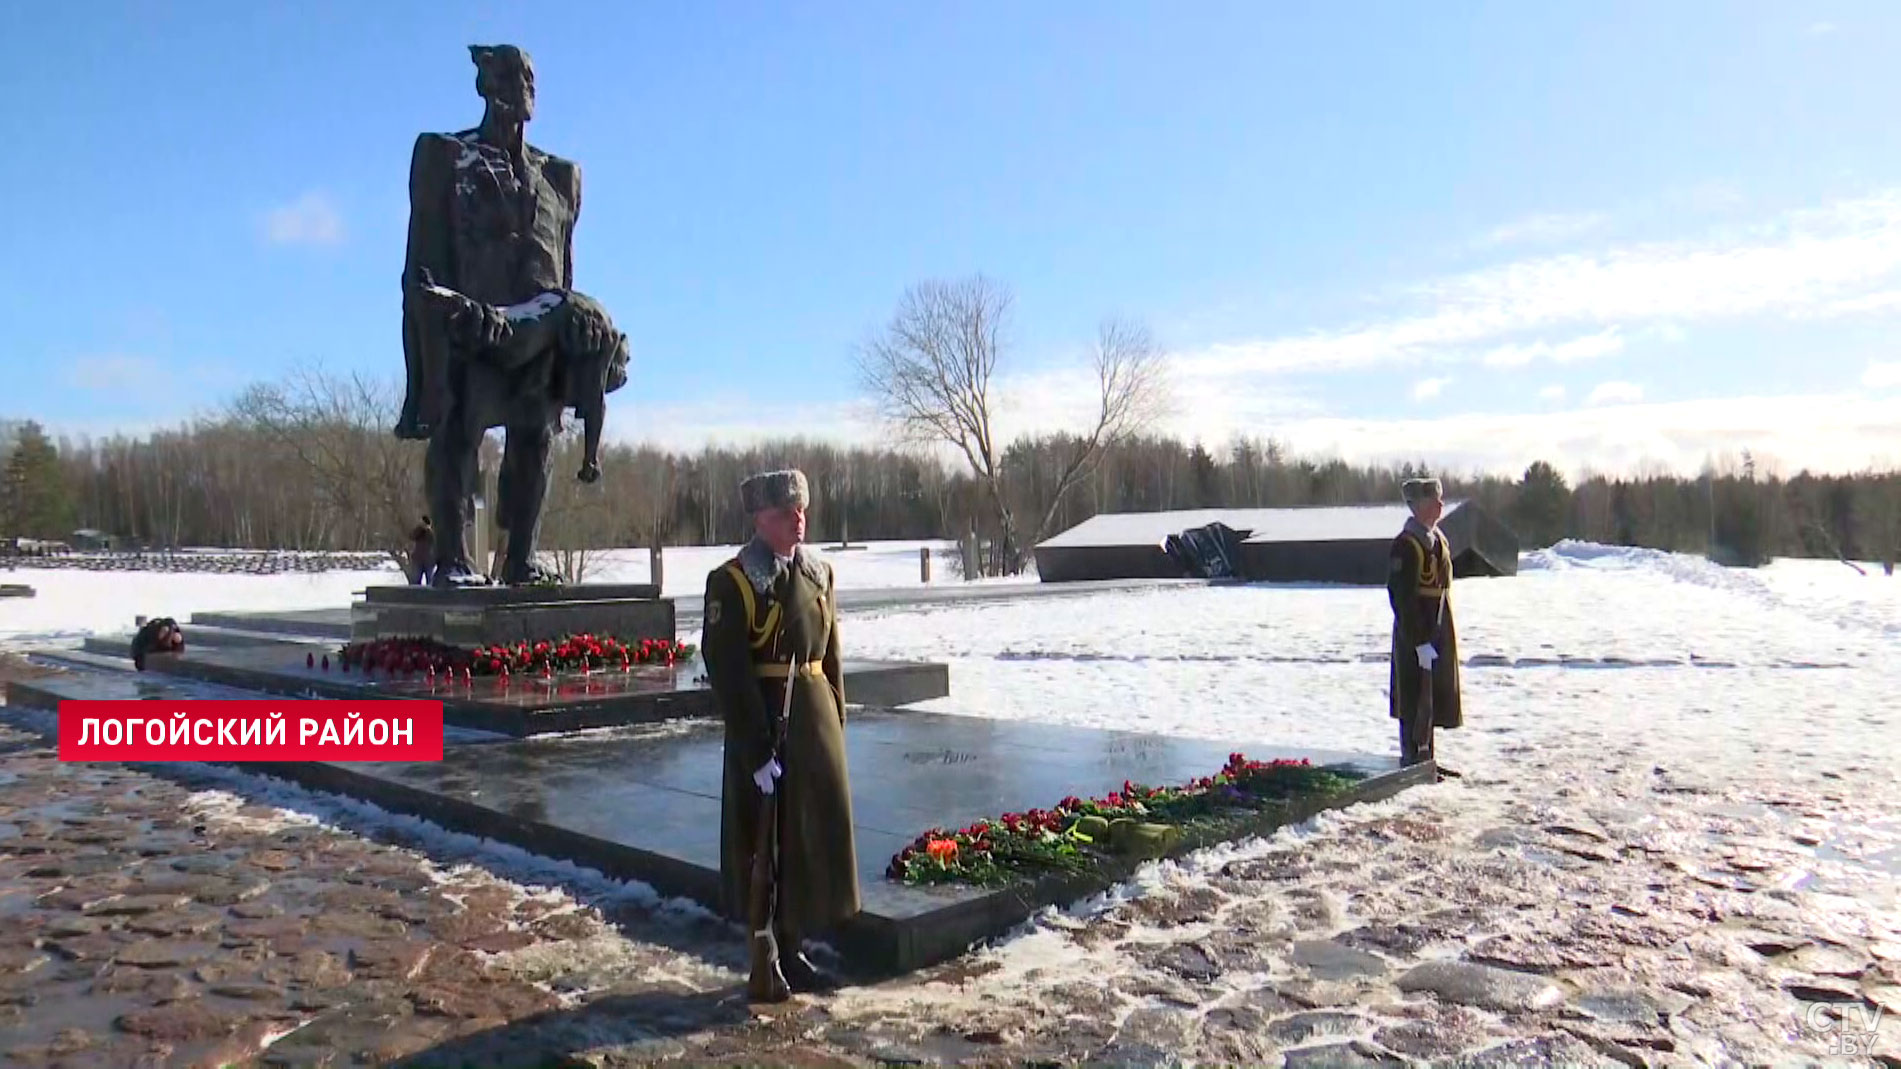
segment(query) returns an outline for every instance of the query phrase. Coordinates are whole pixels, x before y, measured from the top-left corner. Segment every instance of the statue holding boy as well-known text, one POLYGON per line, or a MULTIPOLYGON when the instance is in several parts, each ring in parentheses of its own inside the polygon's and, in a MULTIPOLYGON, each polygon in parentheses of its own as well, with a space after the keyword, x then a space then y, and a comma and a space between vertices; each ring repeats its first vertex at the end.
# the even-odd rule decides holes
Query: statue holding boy
POLYGON ((579 166, 527 144, 523 129, 534 113, 535 79, 531 57, 515 46, 472 46, 477 91, 487 105, 479 127, 453 134, 424 133, 415 141, 409 182, 411 211, 402 290, 407 391, 395 431, 398 437, 428 441, 424 475, 428 509, 437 522, 436 587, 485 584, 484 569, 469 559, 464 533, 477 480, 480 442, 490 427, 506 428, 496 521, 509 536, 501 581, 511 585, 551 579, 533 563, 554 438, 566 408, 574 407, 584 422, 586 456, 578 477, 591 482, 599 477, 598 450, 606 396, 626 383, 629 344, 600 303, 573 289, 573 236, 582 198, 579 166))

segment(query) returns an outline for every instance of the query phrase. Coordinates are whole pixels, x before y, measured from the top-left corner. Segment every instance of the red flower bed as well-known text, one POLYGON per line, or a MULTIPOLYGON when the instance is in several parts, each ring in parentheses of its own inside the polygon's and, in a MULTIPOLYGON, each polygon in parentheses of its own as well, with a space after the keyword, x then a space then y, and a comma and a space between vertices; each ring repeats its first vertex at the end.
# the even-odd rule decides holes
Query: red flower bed
POLYGON ((1150 825, 1178 825, 1228 809, 1248 809, 1295 797, 1325 796, 1351 786, 1357 775, 1313 766, 1308 759, 1259 761, 1234 752, 1220 772, 1177 787, 1143 786, 1126 780, 1121 789, 1096 800, 1067 796, 1053 808, 1010 813, 953 831, 933 827, 892 858, 886 874, 890 879, 911 884, 955 882, 992 886, 1044 872, 1083 872, 1109 851, 1103 841, 1112 823, 1125 820, 1150 825))
POLYGON ((644 665, 671 665, 692 658, 696 647, 685 642, 650 639, 628 644, 614 637, 582 634, 531 643, 500 644, 471 648, 456 647, 425 638, 393 638, 347 644, 339 653, 344 672, 355 669, 370 673, 478 676, 499 676, 599 670, 625 670, 644 665))

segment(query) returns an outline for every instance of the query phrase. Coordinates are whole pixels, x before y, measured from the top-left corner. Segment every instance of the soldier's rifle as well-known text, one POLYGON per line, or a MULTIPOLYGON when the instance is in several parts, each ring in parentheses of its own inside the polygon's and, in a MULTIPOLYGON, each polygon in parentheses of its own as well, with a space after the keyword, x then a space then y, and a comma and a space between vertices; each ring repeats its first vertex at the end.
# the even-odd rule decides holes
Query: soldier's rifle
MULTIPOLYGON (((750 992, 754 997, 767 1000, 779 1000, 789 996, 790 989, 780 966, 780 950, 773 924, 778 905, 779 839, 777 832, 778 785, 770 792, 762 792, 751 869, 748 919, 752 930, 750 992)), ((771 727, 771 741, 767 761, 782 764, 781 757, 792 705, 793 692, 800 668, 798 656, 790 660, 780 712, 771 727)))
MULTIPOLYGON (((1434 704, 1436 657, 1434 667, 1422 668, 1421 695, 1414 729, 1416 750, 1425 748, 1425 743, 1433 737, 1436 714, 1434 704)), ((1444 619, 1445 603, 1450 594, 1448 581, 1446 590, 1435 599, 1438 603, 1433 627, 1428 637, 1428 644, 1432 644, 1437 638, 1444 619)), ((1432 552, 1437 553, 1438 549, 1436 543, 1432 548, 1432 552)))

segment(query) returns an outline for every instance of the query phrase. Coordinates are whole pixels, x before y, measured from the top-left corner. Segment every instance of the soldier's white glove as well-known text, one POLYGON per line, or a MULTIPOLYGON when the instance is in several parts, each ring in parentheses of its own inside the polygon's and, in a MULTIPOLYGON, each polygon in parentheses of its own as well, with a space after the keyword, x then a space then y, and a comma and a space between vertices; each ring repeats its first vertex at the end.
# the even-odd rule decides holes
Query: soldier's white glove
POLYGON ((1430 672, 1438 655, 1432 644, 1423 644, 1415 648, 1421 668, 1430 672))
POLYGON ((763 794, 770 795, 774 793, 775 787, 775 779, 782 774, 783 769, 776 759, 771 759, 754 773, 753 779, 763 794))

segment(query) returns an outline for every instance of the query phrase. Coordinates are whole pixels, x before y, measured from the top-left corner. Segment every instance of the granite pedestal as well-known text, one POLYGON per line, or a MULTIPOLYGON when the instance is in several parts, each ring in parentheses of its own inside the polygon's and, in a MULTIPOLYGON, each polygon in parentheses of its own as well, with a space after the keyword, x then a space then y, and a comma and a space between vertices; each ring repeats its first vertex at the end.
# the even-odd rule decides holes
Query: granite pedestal
MULTIPOLYGON (((908 887, 883 875, 892 855, 932 827, 954 827, 1014 810, 1050 806, 1066 795, 1100 796, 1129 780, 1174 784, 1217 771, 1234 749, 1258 759, 1307 757, 1317 764, 1349 768, 1364 775, 1353 790, 1326 800, 1300 801, 1252 815, 1220 833, 1227 838, 1266 833, 1329 808, 1382 798, 1435 778, 1431 763, 1401 768, 1393 757, 1315 751, 1229 739, 1210 741, 932 713, 861 710, 851 715, 846 731, 863 913, 830 938, 855 966, 876 973, 916 969, 963 953, 972 943, 1002 934, 1045 906, 1079 901, 1132 874, 1138 862, 1120 859, 1087 877, 1052 878, 990 890, 962 886, 908 887)), ((579 739, 554 737, 481 743, 450 741, 441 762, 260 764, 252 769, 359 798, 457 830, 503 841, 718 908, 721 729, 714 723, 692 723, 597 732, 579 739)), ((230 694, 225 688, 131 673, 78 672, 8 685, 8 702, 52 709, 62 699, 151 699, 230 694)), ((1177 852, 1211 844, 1207 836, 1190 836, 1177 852)))
POLYGON ((442 589, 420 586, 375 586, 365 589, 363 599, 352 605, 351 638, 361 641, 381 638, 426 637, 458 647, 541 640, 573 633, 611 635, 631 643, 646 639, 673 640, 677 631, 672 600, 660 598, 658 588, 647 584, 581 584, 571 586, 481 587, 442 589))

